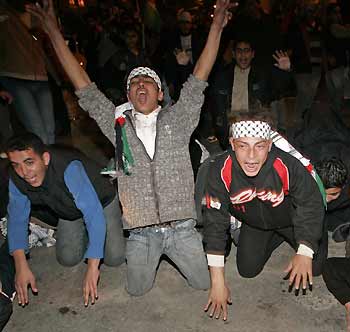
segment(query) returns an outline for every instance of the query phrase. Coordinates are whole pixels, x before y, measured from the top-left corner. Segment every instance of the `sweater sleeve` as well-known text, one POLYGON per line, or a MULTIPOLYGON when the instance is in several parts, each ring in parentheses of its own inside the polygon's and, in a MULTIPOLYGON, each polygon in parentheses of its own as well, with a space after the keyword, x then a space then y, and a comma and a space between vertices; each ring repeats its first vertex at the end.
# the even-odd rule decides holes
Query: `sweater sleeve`
POLYGON ((178 123, 185 127, 186 133, 187 135, 191 135, 194 130, 197 126, 199 121, 200 112, 204 101, 204 91, 208 84, 207 82, 199 80, 191 74, 188 79, 184 84, 181 90, 179 99, 177 103, 173 106, 173 110, 176 111, 176 116, 178 123))
POLYGON ((114 129, 115 113, 115 106, 97 87, 95 83, 90 84, 82 89, 75 92, 79 99, 79 104, 81 108, 89 113, 89 114, 96 122, 105 136, 110 140, 113 145, 115 145, 115 133, 114 129))
POLYGON ((301 163, 295 160, 289 169, 291 173, 290 176, 290 194, 295 210, 293 218, 294 229, 296 241, 299 244, 304 244, 317 253, 319 242, 322 236, 324 219, 324 208, 322 196, 316 182, 311 175, 301 163))
POLYGON ((94 188, 87 175, 83 165, 80 161, 75 160, 69 164, 64 173, 64 179, 67 186, 74 198, 77 208, 82 212, 88 235, 89 243, 85 254, 85 258, 102 258, 103 256, 106 231, 106 223, 102 206, 94 188))
POLYGON ((230 218, 229 207, 230 203, 229 192, 227 191, 221 176, 221 169, 222 163, 217 160, 210 164, 207 181, 206 196, 206 207, 204 211, 203 230, 203 237, 204 247, 207 254, 224 255, 229 238, 230 218))

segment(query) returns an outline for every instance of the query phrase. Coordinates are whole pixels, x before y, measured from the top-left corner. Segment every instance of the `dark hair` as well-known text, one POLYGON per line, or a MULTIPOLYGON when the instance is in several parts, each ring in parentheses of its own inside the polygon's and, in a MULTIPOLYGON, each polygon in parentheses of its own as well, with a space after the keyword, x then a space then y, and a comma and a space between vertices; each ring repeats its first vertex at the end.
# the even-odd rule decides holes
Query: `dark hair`
POLYGON ((23 133, 25 134, 15 135, 8 139, 8 140, 5 144, 5 152, 7 153, 17 151, 24 151, 30 149, 31 149, 36 153, 41 156, 43 153, 48 151, 48 148, 38 136, 32 133, 23 133))
POLYGON ((249 37, 241 36, 239 36, 234 42, 234 46, 233 50, 235 51, 238 44, 241 43, 249 44, 251 49, 254 51, 255 51, 255 47, 253 42, 252 41, 249 37))
POLYGON ((229 116, 230 133, 230 137, 232 136, 231 127, 232 129, 232 124, 237 122, 244 121, 260 121, 268 123, 273 130, 275 130, 275 123, 273 115, 271 114, 271 110, 268 108, 261 107, 254 109, 250 109, 249 112, 244 111, 240 112, 235 112, 229 116))
POLYGON ((334 188, 342 188, 345 184, 347 180, 348 175, 348 171, 346 165, 338 158, 334 157, 320 161, 315 164, 315 168, 324 185, 325 189, 334 188))

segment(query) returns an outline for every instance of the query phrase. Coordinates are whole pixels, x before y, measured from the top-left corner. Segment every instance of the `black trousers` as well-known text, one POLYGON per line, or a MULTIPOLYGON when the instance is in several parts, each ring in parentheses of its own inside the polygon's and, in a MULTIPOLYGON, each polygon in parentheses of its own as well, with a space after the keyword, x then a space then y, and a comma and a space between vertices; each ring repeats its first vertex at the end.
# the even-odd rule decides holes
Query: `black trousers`
POLYGON ((331 292, 340 303, 344 305, 348 302, 350 302, 350 258, 339 257, 328 258, 325 264, 323 272, 323 278, 329 291, 331 292))
MULTIPOLYGON (((281 229, 271 230, 263 230, 251 227, 243 223, 241 227, 237 249, 237 266, 239 274, 243 277, 252 278, 256 276, 261 272, 272 253, 282 242, 287 241, 296 251, 298 245, 295 240, 293 227, 289 227, 281 229)), ((328 252, 328 235, 325 228, 321 242, 320 243, 318 252, 314 254, 313 263, 313 275, 318 277, 322 272, 323 266, 326 260, 328 252)))
MULTIPOLYGON (((15 277, 15 268, 13 258, 9 255, 7 241, 0 247, 0 278, 2 286, 2 292, 6 294, 7 296, 11 297, 15 289, 14 281, 15 277)), ((7 323, 12 313, 12 301, 0 293, 0 331, 2 331, 4 327, 7 323)))

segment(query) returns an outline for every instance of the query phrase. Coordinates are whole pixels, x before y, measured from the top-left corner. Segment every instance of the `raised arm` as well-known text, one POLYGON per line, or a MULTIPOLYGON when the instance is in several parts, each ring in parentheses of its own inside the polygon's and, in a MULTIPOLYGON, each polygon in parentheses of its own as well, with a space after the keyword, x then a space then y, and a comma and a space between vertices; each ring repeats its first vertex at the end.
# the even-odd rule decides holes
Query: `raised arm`
POLYGON ((223 29, 227 24, 232 15, 229 11, 230 8, 237 5, 236 3, 232 4, 229 0, 217 0, 212 24, 211 25, 206 44, 196 64, 194 69, 193 74, 198 80, 206 81, 208 77, 216 59, 219 47, 220 41, 221 36, 223 29))
POLYGON ((53 4, 52 0, 43 0, 43 6, 41 7, 38 3, 26 5, 26 10, 39 19, 44 30, 48 34, 58 58, 65 71, 76 90, 80 90, 90 84, 91 80, 85 71, 80 65, 66 44, 58 26, 53 4))

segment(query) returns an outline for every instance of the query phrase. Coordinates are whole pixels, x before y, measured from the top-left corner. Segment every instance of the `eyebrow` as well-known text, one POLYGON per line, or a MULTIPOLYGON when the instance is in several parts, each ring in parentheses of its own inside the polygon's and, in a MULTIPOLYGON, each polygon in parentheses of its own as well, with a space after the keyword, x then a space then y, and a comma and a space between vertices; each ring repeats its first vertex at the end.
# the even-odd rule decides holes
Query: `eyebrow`
MULTIPOLYGON (((255 145, 263 143, 265 143, 268 141, 266 140, 262 139, 264 140, 259 141, 253 144, 255 145)), ((236 142, 245 144, 249 145, 249 143, 242 141, 238 138, 236 141, 236 142)))
MULTIPOLYGON (((24 163, 28 161, 33 161, 34 159, 30 157, 28 158, 26 158, 26 159, 22 161, 24 163)), ((17 162, 11 161, 11 164, 20 164, 17 162)))

